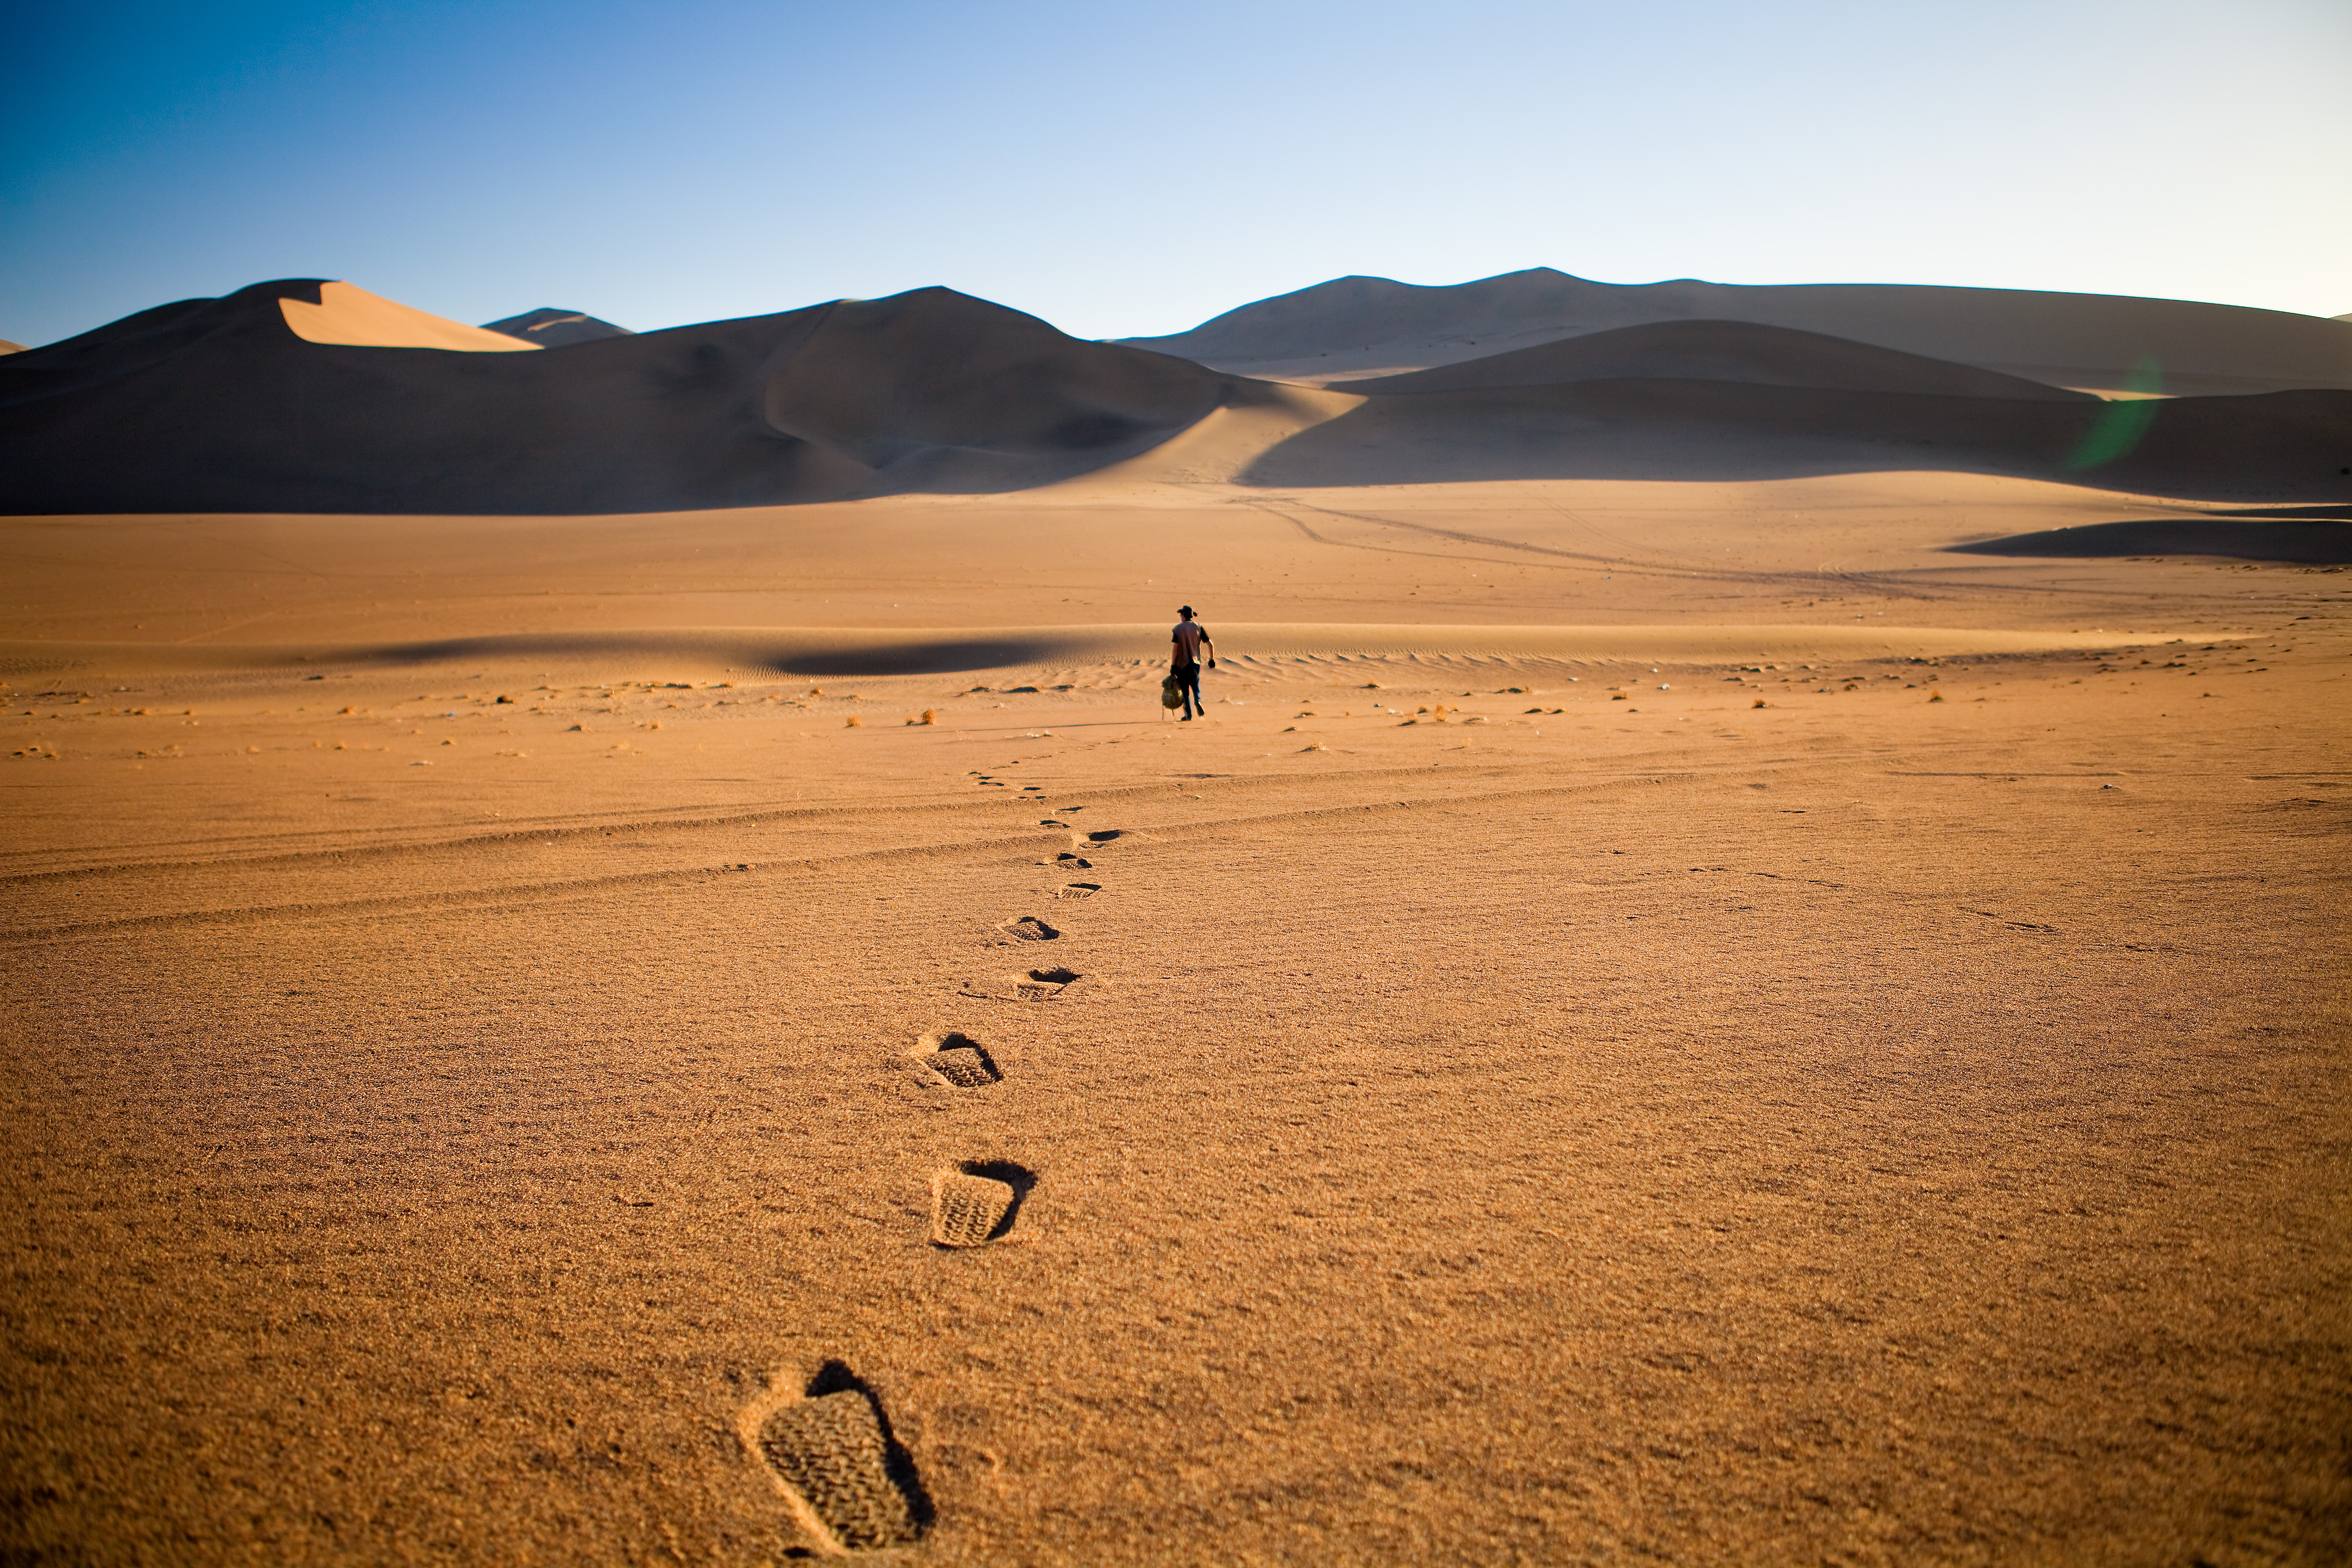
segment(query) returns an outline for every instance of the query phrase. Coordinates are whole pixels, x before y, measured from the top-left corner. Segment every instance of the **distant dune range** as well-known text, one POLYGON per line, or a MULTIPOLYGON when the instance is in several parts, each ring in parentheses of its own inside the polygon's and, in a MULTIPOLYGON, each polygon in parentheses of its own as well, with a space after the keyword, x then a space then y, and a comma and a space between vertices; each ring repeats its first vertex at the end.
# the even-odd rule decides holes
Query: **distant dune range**
POLYGON ((1120 341, 1244 374, 1331 381, 1418 370, 1636 324, 1697 320, 1742 321, 1822 333, 2065 386, 2136 390, 2136 372, 2152 357, 2171 393, 2249 393, 2316 387, 2352 389, 2352 323, 2242 307, 2129 297, 1966 288, 1850 284, 1741 286, 1683 279, 1643 285, 1606 285, 1540 267, 1455 286, 1423 287, 1369 277, 1348 277, 1236 308, 1181 334, 1120 341))
POLYGON ((2305 502, 2352 500, 2352 326, 2240 308, 1992 290, 1847 287, 1753 289, 1683 282, 1619 289, 1540 270, 1437 290, 1354 278, 1241 309, 1178 337, 1104 344, 1070 338, 1037 319, 943 289, 634 335, 576 311, 541 310, 481 329, 428 315, 343 283, 292 279, 158 308, 60 343, 0 358, 0 511, 587 514, 805 503, 885 495, 1000 493, 1072 481, 1312 488, 1535 479, 1754 479, 1911 469, 2038 478, 2186 500, 2305 502), (1276 382, 1313 343, 1368 339, 1356 359, 1414 367, 1320 390, 1276 382), (2110 403, 2057 384, 2121 384, 2147 357, 2237 394, 2110 403), (1704 308, 1717 316, 1617 324, 1595 317, 1704 308), (2035 380, 2018 367, 2033 344, 2048 375, 2035 380))

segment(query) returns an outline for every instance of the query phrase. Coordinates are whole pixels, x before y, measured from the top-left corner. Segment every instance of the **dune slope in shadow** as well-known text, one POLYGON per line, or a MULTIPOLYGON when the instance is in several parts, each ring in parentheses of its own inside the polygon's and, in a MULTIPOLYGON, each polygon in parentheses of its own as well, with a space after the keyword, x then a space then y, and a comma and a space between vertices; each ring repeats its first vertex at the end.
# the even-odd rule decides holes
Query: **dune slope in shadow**
POLYGON ((2352 324, 2286 312, 2190 301, 2025 290, 1875 284, 1727 285, 1686 279, 1643 285, 1608 285, 1541 267, 1457 285, 1427 287, 1354 275, 1239 307, 1179 334, 1118 340, 1242 374, 1322 379, 1426 368, 1639 323, 1695 320, 1747 321, 1821 333, 2067 386, 2127 388, 2136 367, 2153 357, 2170 392, 2195 394, 2253 393, 2306 387, 2352 388, 2352 324))
POLYGON ((2092 403, 2092 395, 1945 360, 1934 359, 1813 332, 1742 321, 1693 321, 1659 322, 1607 331, 1399 375, 1350 380, 1343 384, 1348 393, 1374 395, 1524 386, 1629 378, 1694 380, 1919 395, 2092 403))
POLYGON ((1243 482, 1276 488, 1549 479, 1706 480, 1777 479, 1857 471, 1933 470, 2032 477, 2179 497, 2333 499, 2352 495, 2352 393, 2319 391, 2126 404, 1918 395, 1648 377, 1377 396, 1263 453, 1242 475, 1243 482), (2122 440, 2100 439, 2120 417, 2132 423, 2122 440))
POLYGON ((158 308, 61 343, 0 360, 0 512, 26 513, 174 510, 593 513, 783 503, 913 490, 992 491, 1044 484, 1126 458, 1189 426, 1217 405, 1227 378, 1180 359, 1070 339, 1036 319, 942 289, 567 345, 559 352, 481 353, 307 342, 289 328, 282 300, 316 307, 327 284, 298 279, 158 308))

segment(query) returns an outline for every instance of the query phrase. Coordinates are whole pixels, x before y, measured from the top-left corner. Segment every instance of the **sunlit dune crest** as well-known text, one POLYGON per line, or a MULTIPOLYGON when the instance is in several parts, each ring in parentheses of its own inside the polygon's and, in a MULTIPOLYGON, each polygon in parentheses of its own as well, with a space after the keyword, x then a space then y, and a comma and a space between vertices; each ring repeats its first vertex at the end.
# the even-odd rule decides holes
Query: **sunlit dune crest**
POLYGON ((383 298, 350 283, 329 280, 319 285, 320 299, 315 304, 288 294, 278 300, 287 326, 299 337, 314 343, 382 347, 426 348, 479 353, 502 353, 540 348, 540 344, 444 318, 383 298))

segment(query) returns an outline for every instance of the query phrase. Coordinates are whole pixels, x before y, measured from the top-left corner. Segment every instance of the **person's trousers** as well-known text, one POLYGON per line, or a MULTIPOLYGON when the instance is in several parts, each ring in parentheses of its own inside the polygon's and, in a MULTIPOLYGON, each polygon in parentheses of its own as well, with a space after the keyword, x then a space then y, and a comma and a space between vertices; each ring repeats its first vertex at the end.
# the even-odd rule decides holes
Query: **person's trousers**
POLYGON ((1196 664, 1173 664, 1171 669, 1185 700, 1185 712, 1188 717, 1197 712, 1204 716, 1205 709, 1200 695, 1201 665, 1196 664))

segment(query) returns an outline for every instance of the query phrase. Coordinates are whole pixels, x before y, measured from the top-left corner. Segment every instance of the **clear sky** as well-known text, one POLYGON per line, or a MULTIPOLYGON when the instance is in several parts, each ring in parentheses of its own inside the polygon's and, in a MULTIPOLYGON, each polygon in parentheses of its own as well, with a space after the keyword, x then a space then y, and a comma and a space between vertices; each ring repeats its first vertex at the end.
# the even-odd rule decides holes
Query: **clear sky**
POLYGON ((1231 306, 1354 271, 1444 284, 1540 264, 1608 281, 1923 282, 2162 295, 2325 314, 2352 311, 2352 0, 84 0, 8 8, 9 87, 0 109, 0 336, 37 345, 158 303, 288 275, 333 277, 467 322, 560 304, 645 330, 941 283, 1031 311, 1085 337, 1175 331, 1231 306))

